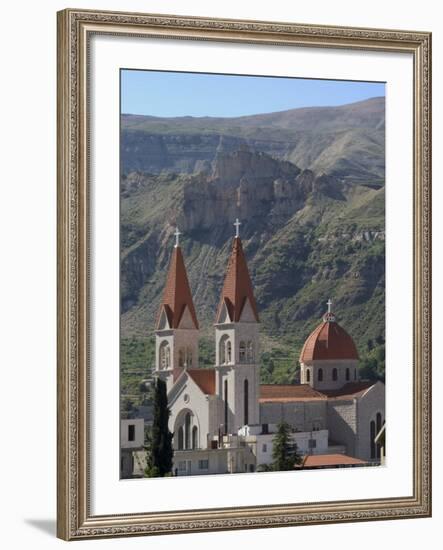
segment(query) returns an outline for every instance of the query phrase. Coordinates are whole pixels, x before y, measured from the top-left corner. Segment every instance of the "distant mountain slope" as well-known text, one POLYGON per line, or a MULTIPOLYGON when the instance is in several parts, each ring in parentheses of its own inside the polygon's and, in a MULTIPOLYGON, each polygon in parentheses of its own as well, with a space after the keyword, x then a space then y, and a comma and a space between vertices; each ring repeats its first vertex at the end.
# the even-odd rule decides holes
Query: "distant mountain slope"
POLYGON ((196 174, 147 174, 134 171, 121 179, 121 219, 122 265, 121 269, 122 333, 123 337, 146 337, 152 335, 155 315, 162 293, 173 244, 172 234, 176 223, 183 232, 182 246, 203 336, 212 338, 215 310, 222 284, 233 235, 232 221, 238 216, 242 220, 241 233, 252 277, 261 318, 264 352, 276 348, 290 350, 296 355, 303 341, 319 320, 329 296, 336 302, 334 308, 341 322, 354 337, 360 350, 364 350, 368 340, 380 338, 384 333, 384 188, 375 189, 331 175, 317 175, 309 170, 302 170, 293 163, 252 151, 243 145, 235 152, 219 151, 209 170, 196 174))
POLYGON ((209 170, 218 152, 234 152, 244 143, 253 151, 264 152, 275 158, 294 162, 300 169, 310 169, 318 173, 326 172, 339 178, 376 187, 384 183, 385 98, 375 98, 364 101, 336 107, 316 107, 296 109, 281 112, 231 118, 199 117, 164 118, 124 114, 121 118, 122 139, 121 148, 122 172, 126 175, 135 170, 153 174, 164 172, 185 173, 196 173, 209 170))

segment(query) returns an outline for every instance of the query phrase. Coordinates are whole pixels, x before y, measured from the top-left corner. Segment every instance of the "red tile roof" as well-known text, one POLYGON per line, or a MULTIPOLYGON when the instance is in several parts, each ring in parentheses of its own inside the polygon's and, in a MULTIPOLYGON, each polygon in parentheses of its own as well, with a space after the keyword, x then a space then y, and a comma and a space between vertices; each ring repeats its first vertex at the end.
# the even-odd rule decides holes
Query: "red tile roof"
POLYGON ((372 381, 362 381, 360 382, 352 382, 345 384, 342 388, 335 390, 324 390, 322 391, 329 399, 334 398, 340 399, 353 398, 358 397, 362 395, 371 387, 376 383, 372 381))
POLYGON ((206 369, 201 368, 197 369, 187 369, 188 374, 206 395, 214 395, 216 387, 215 374, 215 369, 208 368, 206 369))
POLYGON ((228 265, 216 318, 217 320, 225 303, 232 321, 238 322, 242 312, 248 298, 251 305, 255 319, 259 323, 259 318, 258 314, 250 277, 240 238, 235 236, 231 254, 228 265))
POLYGON ((172 371, 173 375, 173 382, 175 383, 176 381, 184 371, 184 368, 182 367, 174 367, 172 371))
POLYGON ((326 454, 324 455, 308 455, 305 457, 301 466, 303 468, 321 467, 334 466, 338 466, 361 465, 366 464, 366 462, 357 458, 342 454, 326 454))
POLYGON ((259 403, 270 402, 288 402, 295 401, 318 400, 325 400, 327 397, 307 384, 285 385, 270 384, 272 385, 260 385, 259 390, 259 403))
POLYGON ((267 385, 260 385, 259 390, 259 403, 272 402, 291 402, 317 400, 336 399, 352 399, 360 396, 375 383, 367 380, 361 382, 356 382, 348 383, 338 390, 315 390, 308 384, 280 385, 275 384, 267 385))
POLYGON ((358 353, 354 342, 350 335, 335 321, 325 320, 312 332, 305 342, 300 355, 300 361, 303 362, 320 359, 358 359, 358 353))
POLYGON ((176 246, 173 251, 170 264, 165 288, 157 319, 157 329, 159 323, 162 311, 165 310, 171 328, 178 328, 181 319, 187 305, 192 319, 196 329, 198 327, 198 323, 184 262, 180 247, 176 246))

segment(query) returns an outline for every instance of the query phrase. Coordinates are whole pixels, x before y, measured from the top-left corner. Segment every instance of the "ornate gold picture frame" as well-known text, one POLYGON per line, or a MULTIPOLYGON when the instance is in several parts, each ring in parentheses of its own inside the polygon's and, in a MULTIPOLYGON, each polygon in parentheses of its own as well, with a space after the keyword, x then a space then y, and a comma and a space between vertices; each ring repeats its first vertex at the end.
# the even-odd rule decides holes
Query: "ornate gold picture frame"
POLYGON ((57 513, 58 537, 67 540, 90 538, 178 533, 423 517, 431 516, 431 219, 431 34, 424 32, 320 26, 287 23, 209 19, 196 17, 107 12, 70 9, 58 13, 58 312, 58 504, 57 513), (404 53, 413 57, 413 160, 413 234, 405 236, 412 251, 413 294, 407 298, 412 304, 413 331, 406 338, 413 350, 412 365, 413 425, 406 427, 412 431, 412 495, 364 499, 222 507, 146 512, 142 509, 130 513, 94 514, 92 510, 90 443, 92 437, 90 416, 91 392, 91 326, 94 321, 91 311, 90 265, 92 250, 90 245, 92 208, 90 199, 91 171, 89 159, 91 143, 90 82, 92 68, 90 57, 91 38, 97 35, 157 40, 173 39, 230 44, 240 43, 261 46, 303 47, 361 52, 404 53))

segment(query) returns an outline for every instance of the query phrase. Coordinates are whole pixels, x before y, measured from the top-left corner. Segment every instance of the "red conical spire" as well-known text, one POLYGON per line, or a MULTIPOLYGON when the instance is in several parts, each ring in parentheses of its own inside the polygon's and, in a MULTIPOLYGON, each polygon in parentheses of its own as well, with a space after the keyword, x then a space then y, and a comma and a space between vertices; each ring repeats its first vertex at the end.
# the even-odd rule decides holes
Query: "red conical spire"
POLYGON ((229 260, 223 288, 217 314, 217 320, 218 320, 224 304, 226 305, 230 317, 233 322, 239 322, 241 314, 248 299, 255 319, 259 323, 259 318, 258 314, 250 277, 240 237, 236 236, 234 239, 232 252, 229 260))
POLYGON ((165 288, 157 320, 157 329, 159 327, 162 311, 165 310, 171 328, 178 328, 184 312, 187 307, 196 329, 198 329, 198 323, 184 262, 180 247, 177 244, 174 248, 171 260, 165 288))

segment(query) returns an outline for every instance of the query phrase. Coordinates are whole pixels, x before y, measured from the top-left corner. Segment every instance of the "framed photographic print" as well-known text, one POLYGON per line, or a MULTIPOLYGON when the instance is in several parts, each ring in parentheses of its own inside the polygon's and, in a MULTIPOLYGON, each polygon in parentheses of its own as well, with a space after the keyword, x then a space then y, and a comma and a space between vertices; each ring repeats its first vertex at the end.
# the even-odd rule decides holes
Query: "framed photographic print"
POLYGON ((58 535, 64 539, 156 534, 420 517, 431 515, 430 392, 430 107, 430 33, 93 11, 69 9, 58 13, 58 535))

